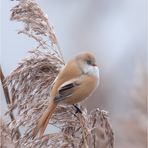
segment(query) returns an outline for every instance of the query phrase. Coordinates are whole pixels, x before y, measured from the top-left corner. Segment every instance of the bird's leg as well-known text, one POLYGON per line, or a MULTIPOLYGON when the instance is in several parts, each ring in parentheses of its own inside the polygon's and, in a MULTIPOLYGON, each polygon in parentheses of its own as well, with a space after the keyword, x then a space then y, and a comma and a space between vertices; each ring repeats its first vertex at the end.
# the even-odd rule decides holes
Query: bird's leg
POLYGON ((76 113, 81 113, 82 115, 82 112, 79 107, 75 104, 72 105, 76 108, 76 113))

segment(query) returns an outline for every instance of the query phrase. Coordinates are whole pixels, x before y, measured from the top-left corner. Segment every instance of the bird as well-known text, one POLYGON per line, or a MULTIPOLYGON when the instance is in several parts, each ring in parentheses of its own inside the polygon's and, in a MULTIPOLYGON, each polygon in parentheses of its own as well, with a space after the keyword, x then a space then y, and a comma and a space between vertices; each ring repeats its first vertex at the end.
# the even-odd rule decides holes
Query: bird
POLYGON ((95 57, 92 53, 88 52, 83 52, 76 55, 76 56, 69 60, 69 61, 60 71, 53 83, 52 87, 50 91, 49 99, 48 103, 48 107, 39 119, 36 126, 33 131, 33 137, 37 136, 39 133, 39 137, 42 137, 47 126, 56 108, 59 104, 72 105, 76 104, 86 99, 87 98, 95 91, 99 84, 99 69, 96 63, 96 61, 95 57))

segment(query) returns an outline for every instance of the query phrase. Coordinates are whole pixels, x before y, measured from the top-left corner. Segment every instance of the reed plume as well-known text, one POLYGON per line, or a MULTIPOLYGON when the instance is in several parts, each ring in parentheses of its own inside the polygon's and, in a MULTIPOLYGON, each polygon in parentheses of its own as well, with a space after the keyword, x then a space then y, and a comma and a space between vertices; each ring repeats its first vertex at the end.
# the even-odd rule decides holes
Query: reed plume
POLYGON ((63 105, 58 106, 49 124, 56 127, 56 132, 47 134, 41 138, 35 137, 37 138, 32 139, 32 130, 36 125, 38 120, 47 107, 48 101, 48 97, 50 93, 50 89, 54 80, 62 67, 65 65, 64 60, 55 34, 52 26, 48 23, 48 19, 47 15, 43 12, 35 0, 21 0, 16 6, 12 8, 11 12, 11 20, 22 22, 25 26, 17 33, 22 33, 35 40, 39 44, 33 50, 29 50, 28 54, 17 66, 10 74, 5 80, 5 87, 8 87, 10 95, 11 101, 7 114, 14 111, 17 112, 15 121, 11 121, 8 124, 11 131, 16 131, 16 129, 21 129, 21 137, 17 141, 18 147, 49 147, 53 148, 60 147, 64 148, 82 147, 88 147, 113 148, 114 142, 114 136, 109 120, 107 112, 97 108, 93 110, 89 113, 87 113, 87 109, 81 106, 82 114, 75 114, 75 109, 71 106, 66 107, 63 105))

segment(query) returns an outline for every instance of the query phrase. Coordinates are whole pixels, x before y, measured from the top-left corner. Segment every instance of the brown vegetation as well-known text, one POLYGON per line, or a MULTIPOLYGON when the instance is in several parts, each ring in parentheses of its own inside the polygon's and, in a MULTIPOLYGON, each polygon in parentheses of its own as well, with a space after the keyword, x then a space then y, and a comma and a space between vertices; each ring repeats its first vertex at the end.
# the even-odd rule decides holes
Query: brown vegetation
POLYGON ((90 114, 88 114, 86 108, 81 106, 82 114, 75 114, 75 109, 71 106, 59 106, 56 111, 50 123, 57 128, 56 132, 47 134, 41 138, 32 139, 32 130, 35 126, 39 118, 47 107, 48 99, 53 80, 55 79, 60 69, 64 65, 64 61, 58 44, 57 39, 53 31, 53 27, 49 25, 47 17, 42 11, 38 5, 34 0, 24 0, 19 2, 19 4, 12 9, 11 20, 19 21, 24 23, 24 28, 17 33, 22 33, 36 40, 39 44, 36 48, 30 51, 29 52, 28 56, 23 59, 18 65, 16 69, 5 79, 5 84, 9 89, 11 101, 7 114, 14 111, 18 113, 15 120, 10 121, 8 128, 9 128, 10 135, 14 134, 19 129, 21 132, 21 137, 17 139, 10 136, 17 145, 19 147, 70 147, 92 147, 109 148, 113 148, 114 142, 114 135, 111 127, 109 123, 108 118, 106 111, 101 110, 97 108, 97 109, 92 110, 90 114))

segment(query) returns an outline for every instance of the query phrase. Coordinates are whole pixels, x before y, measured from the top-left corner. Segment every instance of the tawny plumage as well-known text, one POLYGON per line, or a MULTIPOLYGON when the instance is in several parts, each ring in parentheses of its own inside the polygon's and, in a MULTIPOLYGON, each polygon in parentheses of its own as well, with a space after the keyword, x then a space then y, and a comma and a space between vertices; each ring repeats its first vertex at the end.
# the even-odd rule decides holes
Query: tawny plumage
POLYGON ((90 53, 81 53, 76 56, 68 62, 65 66, 60 72, 55 80, 51 89, 48 105, 48 107, 39 120, 38 123, 33 132, 33 136, 36 136, 39 132, 39 136, 42 136, 46 128, 51 117, 55 110, 57 105, 61 103, 68 104, 75 104, 82 101, 83 100, 89 96, 95 90, 98 85, 99 79, 99 71, 97 65, 96 67, 96 62, 94 56, 90 53))

